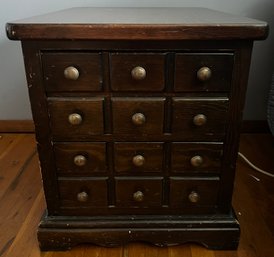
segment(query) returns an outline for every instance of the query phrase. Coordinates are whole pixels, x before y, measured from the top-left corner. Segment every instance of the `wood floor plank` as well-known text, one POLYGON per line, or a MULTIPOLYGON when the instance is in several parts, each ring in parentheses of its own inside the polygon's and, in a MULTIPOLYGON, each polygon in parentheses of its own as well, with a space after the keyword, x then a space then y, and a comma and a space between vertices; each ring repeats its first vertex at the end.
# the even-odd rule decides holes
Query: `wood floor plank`
POLYGON ((168 248, 166 247, 160 247, 148 244, 142 243, 133 243, 129 244, 124 247, 124 256, 122 257, 167 257, 168 255, 168 248))
POLYGON ((234 250, 232 251, 226 250, 224 251, 220 250, 216 250, 218 251, 214 251, 214 256, 217 257, 239 257, 238 255, 238 251, 234 250))
POLYGON ((123 257, 123 247, 105 248, 92 245, 78 245, 80 246, 73 247, 70 251, 56 252, 53 251, 41 253, 41 257, 92 257, 123 257))
POLYGON ((29 257, 36 257, 40 256, 40 252, 38 242, 36 238, 36 233, 38 224, 43 213, 45 209, 45 202, 42 188, 36 198, 27 216, 15 238, 13 242, 7 252, 4 256, 7 257, 11 256, 14 257, 28 256, 29 257))
POLYGON ((26 164, 21 164, 25 167, 21 171, 19 176, 14 180, 7 189, 5 193, 2 197, 0 201, 0 256, 2 256, 8 249, 13 242, 20 228, 27 216, 35 200, 37 195, 42 187, 41 178, 40 178, 37 154, 26 164))
POLYGON ((205 247, 197 245, 192 244, 190 248, 191 248, 191 251, 192 257, 215 257, 214 255, 214 251, 206 249, 205 247))
POLYGON ((107 248, 95 246, 88 245, 90 246, 86 246, 86 248, 83 257, 87 257, 92 256, 101 257, 123 257, 123 248, 122 246, 120 247, 107 248))
MULTIPOLYGON (((41 252, 41 257, 84 257, 85 251, 85 246, 78 246, 73 248, 69 251, 65 251, 55 252, 56 251, 41 252)), ((94 255, 89 255, 92 256, 94 255)))
POLYGON ((0 156, 0 202, 1 204, 1 199, 5 193, 8 187, 12 184, 15 179, 17 179, 24 170, 24 165, 27 165, 29 161, 33 156, 36 152, 36 146, 35 141, 33 135, 24 135, 22 134, 17 137, 7 148, 0 156))
POLYGON ((0 155, 0 159, 2 159, 6 156, 8 156, 10 151, 15 149, 15 145, 19 145, 19 143, 22 139, 23 138, 25 137, 25 134, 16 134, 14 139, 10 142, 9 140, 4 140, 4 138, 1 139, 0 144, 4 143, 3 144, 3 147, 2 145, 3 150, 0 155))
MULTIPOLYGON (((253 170, 242 161, 238 160, 236 173, 236 177, 234 191, 233 204, 241 226, 241 238, 238 253, 239 257, 251 256, 253 257, 257 256, 261 257, 273 255, 274 243, 273 231, 268 224, 269 223, 273 224, 273 218, 270 222, 267 215, 269 206, 273 206, 274 202, 273 178, 269 178, 253 170), (272 186, 268 185, 269 182, 272 186)), ((274 165, 273 158, 274 148, 273 139, 267 135, 259 135, 256 137, 252 136, 242 135, 241 142, 240 151, 244 153, 253 162, 257 162, 265 169, 269 169, 272 162, 274 165)))
POLYGON ((169 247, 168 250, 168 257, 192 257, 191 251, 190 244, 184 244, 182 245, 169 247))
POLYGON ((241 168, 241 172, 238 172, 235 187, 235 194, 237 194, 237 200, 233 202, 240 222, 242 234, 241 237, 241 243, 238 250, 241 250, 241 255, 238 253, 239 257, 245 253, 243 252, 248 252, 252 256, 270 256, 274 248, 274 243, 273 236, 269 230, 268 226, 265 224, 264 219, 261 213, 262 209, 262 206, 259 200, 256 200, 261 193, 259 188, 261 183, 255 181, 252 177, 248 176, 248 172, 251 172, 247 168, 242 166, 241 168), (253 190, 254 194, 251 194, 253 190))
POLYGON ((4 151, 6 151, 9 146, 12 145, 12 144, 16 139, 17 141, 19 137, 20 139, 20 135, 16 134, 0 134, 0 157, 4 151))

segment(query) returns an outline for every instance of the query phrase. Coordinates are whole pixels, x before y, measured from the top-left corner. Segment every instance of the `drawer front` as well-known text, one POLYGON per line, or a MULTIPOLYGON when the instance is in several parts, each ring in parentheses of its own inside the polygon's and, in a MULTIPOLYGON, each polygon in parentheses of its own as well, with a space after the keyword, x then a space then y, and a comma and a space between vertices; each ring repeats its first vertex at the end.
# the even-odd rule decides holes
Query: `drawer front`
POLYGON ((186 213, 191 212, 195 213, 195 211, 199 209, 202 211, 212 211, 216 209, 218 195, 219 183, 219 178, 215 177, 201 178, 178 178, 172 177, 174 178, 170 178, 170 208, 177 208, 183 210, 181 211, 186 213))
POLYGON ((57 171, 59 175, 64 176, 85 176, 91 175, 98 172, 101 173, 107 171, 106 158, 106 147, 105 143, 54 143, 54 149, 56 164, 57 171))
POLYGON ((110 64, 111 84, 112 90, 117 91, 162 91, 165 86, 165 78, 164 74, 165 62, 165 54, 142 54, 114 53, 110 55, 110 64))
POLYGON ((177 136, 187 141, 191 140, 195 141, 199 140, 210 141, 214 140, 219 141, 223 140, 224 138, 228 115, 228 98, 181 98, 173 98, 173 112, 172 133, 177 136))
POLYGON ((108 205, 107 198, 107 179, 103 178, 97 179, 89 179, 85 178, 83 179, 61 179, 58 181, 59 187, 61 207, 91 207, 89 208, 96 207, 105 207, 108 205))
POLYGON ((69 140, 81 138, 87 138, 91 135, 101 135, 104 133, 103 114, 103 98, 60 98, 60 100, 55 98, 48 101, 50 118, 52 133, 54 139, 65 139, 69 140))
POLYGON ((179 92, 186 91, 190 92, 192 91, 196 92, 197 91, 215 91, 224 92, 230 90, 232 74, 233 67, 234 57, 232 53, 226 53, 228 54, 220 53, 211 54, 203 53, 185 53, 183 54, 176 54, 175 67, 175 79, 174 83, 175 87, 175 91, 179 92))
POLYGON ((158 134, 163 134, 164 112, 164 106, 165 98, 156 97, 152 98, 143 98, 129 97, 127 98, 112 98, 113 120, 113 133, 117 135, 130 135, 134 137, 158 134))
POLYGON ((98 91, 102 90, 102 79, 101 58, 100 54, 96 53, 42 53, 42 61, 45 87, 47 92, 77 92, 94 91, 98 91))
POLYGON ((153 207, 160 207, 162 204, 162 178, 152 177, 154 178, 141 178, 143 179, 137 178, 132 179, 126 178, 116 178, 116 207, 134 208, 138 207, 142 208, 153 207))
POLYGON ((115 171, 118 173, 127 173, 130 175, 136 175, 141 174, 145 172, 162 172, 163 168, 163 143, 115 143, 114 148, 114 155, 115 171))
POLYGON ((223 152, 223 143, 189 143, 178 142, 172 143, 171 158, 171 168, 172 172, 177 173, 220 173, 222 156, 223 152))

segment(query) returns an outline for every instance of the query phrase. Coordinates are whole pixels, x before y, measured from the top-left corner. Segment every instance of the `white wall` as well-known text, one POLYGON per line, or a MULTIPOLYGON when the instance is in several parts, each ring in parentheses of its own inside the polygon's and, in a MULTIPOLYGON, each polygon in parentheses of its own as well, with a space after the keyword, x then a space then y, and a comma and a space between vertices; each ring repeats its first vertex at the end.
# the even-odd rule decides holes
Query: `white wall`
POLYGON ((205 7, 257 19, 260 19, 268 22, 270 26, 270 35, 266 41, 255 42, 251 67, 244 118, 251 120, 260 120, 266 119, 266 106, 269 88, 271 81, 271 75, 274 70, 274 38, 272 30, 274 26, 274 0, 168 0, 118 0, 114 1, 106 0, 58 0, 60 1, 52 0, 27 0, 23 1, 15 0, 0 0, 1 5, 0 16, 0 24, 1 28, 0 33, 0 120, 19 119, 31 119, 31 115, 23 66, 23 60, 19 41, 10 41, 6 38, 5 29, 6 22, 76 6, 130 7, 176 7, 180 6, 205 7))

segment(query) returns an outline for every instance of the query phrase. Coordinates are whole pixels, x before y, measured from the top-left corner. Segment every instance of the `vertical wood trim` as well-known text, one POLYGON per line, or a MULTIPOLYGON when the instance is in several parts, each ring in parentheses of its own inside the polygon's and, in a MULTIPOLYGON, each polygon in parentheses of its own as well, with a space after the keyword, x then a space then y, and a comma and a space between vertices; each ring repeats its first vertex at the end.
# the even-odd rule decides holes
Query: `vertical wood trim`
POLYGON ((36 133, 37 145, 39 156, 44 156, 40 160, 41 171, 43 179, 44 188, 51 189, 49 190, 45 190, 45 196, 49 215, 56 214, 58 213, 59 203, 59 196, 56 172, 51 132, 50 128, 49 115, 47 100, 42 81, 43 75, 41 74, 42 70, 40 58, 41 58, 39 49, 37 47, 37 42, 33 41, 24 42, 23 40, 22 46, 24 57, 25 67, 30 99, 32 99, 31 106, 36 133))
POLYGON ((248 79, 249 69, 253 42, 247 42, 242 44, 242 47, 235 50, 235 59, 232 82, 231 92, 229 98, 229 106, 228 115, 229 113, 226 135, 224 145, 223 163, 220 184, 221 182, 218 203, 221 211, 225 212, 229 212, 231 208, 231 202, 233 190, 233 183, 235 175, 236 163, 238 154, 239 142, 240 131, 242 122, 242 117, 245 100, 245 96, 248 79))

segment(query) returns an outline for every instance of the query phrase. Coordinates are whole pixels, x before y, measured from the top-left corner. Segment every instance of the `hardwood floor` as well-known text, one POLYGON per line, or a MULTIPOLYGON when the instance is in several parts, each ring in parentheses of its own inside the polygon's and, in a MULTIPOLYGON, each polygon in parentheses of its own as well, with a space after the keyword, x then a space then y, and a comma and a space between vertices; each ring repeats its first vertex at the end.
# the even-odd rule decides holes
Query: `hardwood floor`
MULTIPOLYGON (((34 138, 34 134, 0 134, 0 257, 7 257, 39 257, 84 257, 91 256, 104 257, 108 256, 115 257, 202 257, 274 257, 274 194, 273 179, 250 169, 242 160, 238 160, 233 201, 233 205, 241 225, 241 238, 238 251, 212 251, 200 246, 192 244, 162 248, 140 243, 129 244, 123 247, 111 248, 105 248, 89 245, 78 246, 67 252, 40 252, 36 238, 37 225, 44 210, 45 205, 34 138)), ((261 168, 274 172, 274 138, 269 134, 243 134, 241 138, 240 151, 261 168)))

